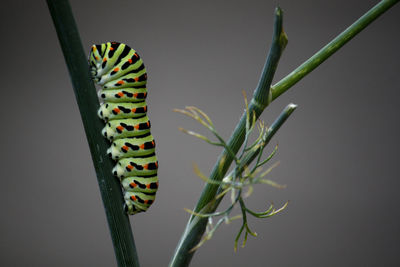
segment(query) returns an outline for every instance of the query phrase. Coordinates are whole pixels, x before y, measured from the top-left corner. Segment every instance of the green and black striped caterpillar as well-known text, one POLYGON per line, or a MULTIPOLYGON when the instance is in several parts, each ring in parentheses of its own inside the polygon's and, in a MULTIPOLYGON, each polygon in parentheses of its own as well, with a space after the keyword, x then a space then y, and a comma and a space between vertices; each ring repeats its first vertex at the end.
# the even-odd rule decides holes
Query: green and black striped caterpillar
POLYGON ((144 211, 154 202, 158 184, 157 172, 158 168, 158 163, 155 153, 155 142, 150 132, 150 122, 147 116, 147 106, 145 101, 147 94, 146 84, 147 76, 143 62, 135 50, 124 44, 115 42, 109 42, 99 45, 92 45, 89 57, 92 79, 103 88, 99 92, 99 96, 103 101, 98 112, 99 117, 104 120, 106 125, 101 133, 112 143, 107 152, 109 156, 117 162, 112 173, 120 179, 124 195, 126 212, 131 215, 144 211))

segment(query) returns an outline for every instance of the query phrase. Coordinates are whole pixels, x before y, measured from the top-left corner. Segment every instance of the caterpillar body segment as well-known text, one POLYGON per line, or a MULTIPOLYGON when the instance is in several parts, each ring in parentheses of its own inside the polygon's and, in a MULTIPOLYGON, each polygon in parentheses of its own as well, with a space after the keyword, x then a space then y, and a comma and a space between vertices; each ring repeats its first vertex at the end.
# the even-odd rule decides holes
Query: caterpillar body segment
POLYGON ((147 91, 146 87, 142 87, 136 88, 135 87, 131 88, 111 89, 105 90, 100 90, 99 93, 99 98, 110 103, 114 103, 135 102, 141 102, 145 100, 147 95, 147 91))
POLYGON ((126 119, 112 120, 108 121, 103 129, 102 133, 104 137, 105 137, 111 141, 120 138, 135 137, 141 136, 145 134, 150 133, 150 129, 151 125, 149 120, 147 116, 135 119, 126 119))
POLYGON ((138 86, 146 84, 147 79, 146 70, 142 61, 138 60, 134 63, 133 63, 125 69, 123 69, 124 65, 118 67, 114 67, 111 71, 104 75, 99 78, 99 85, 101 85, 105 88, 109 88, 113 87, 113 85, 117 88, 121 87, 138 86))
POLYGON ((119 178, 122 179, 126 177, 135 176, 140 176, 153 175, 157 174, 158 164, 156 155, 148 157, 126 158, 120 159, 117 163, 113 169, 113 174, 119 178))
POLYGON ((147 81, 147 77, 146 70, 143 69, 137 73, 129 73, 126 75, 121 77, 116 80, 110 81, 105 83, 103 86, 104 89, 115 89, 122 88, 137 87, 145 85, 147 81))
POLYGON ((129 214, 137 214, 135 213, 146 211, 153 202, 154 202, 155 196, 154 194, 148 194, 137 192, 132 192, 126 191, 124 196, 125 200, 126 209, 129 214))
POLYGON ((115 140, 107 151, 108 154, 112 159, 116 160, 129 157, 142 157, 148 155, 155 154, 155 142, 152 135, 150 134, 143 137, 138 137, 124 138, 115 140))
POLYGON ((147 105, 143 100, 142 102, 134 103, 106 103, 102 104, 98 112, 98 116, 105 121, 126 118, 132 118, 143 117, 146 115, 147 109, 147 105))
POLYGON ((97 115, 106 123, 102 131, 103 136, 112 142, 107 152, 109 156, 118 162, 111 172, 120 179, 125 201, 125 210, 129 215, 146 211, 155 200, 156 192, 158 188, 158 162, 155 152, 155 141, 150 132, 150 122, 147 116, 147 105, 145 101, 147 96, 147 73, 142 60, 136 51, 125 44, 114 42, 109 42, 92 46, 89 58, 90 71, 93 79, 101 88, 99 92, 99 98, 103 101, 97 115))
POLYGON ((104 90, 100 90, 99 93, 99 98, 106 102, 111 103, 136 102, 140 102, 145 101, 145 100, 147 96, 147 91, 146 87, 142 87, 136 88, 132 88, 110 89, 104 90))
POLYGON ((128 177, 122 180, 122 185, 125 190, 125 191, 136 192, 150 193, 154 193, 157 191, 158 185, 158 180, 157 176, 149 176, 145 177, 131 176, 133 177, 128 177))

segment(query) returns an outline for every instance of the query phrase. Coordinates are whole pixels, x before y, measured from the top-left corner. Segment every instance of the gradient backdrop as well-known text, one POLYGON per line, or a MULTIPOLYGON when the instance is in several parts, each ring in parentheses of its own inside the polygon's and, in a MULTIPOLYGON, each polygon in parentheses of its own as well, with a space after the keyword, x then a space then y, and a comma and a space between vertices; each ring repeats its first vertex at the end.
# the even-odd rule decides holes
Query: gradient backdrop
MULTIPOLYGON (((299 107, 274 138, 268 151, 279 142, 279 150, 274 160, 282 163, 271 173, 270 178, 289 187, 281 191, 262 184, 248 201, 251 207, 261 211, 270 201, 280 206, 287 200, 291 201, 287 210, 278 216, 265 220, 250 220, 251 226, 259 234, 257 238, 249 237, 248 244, 234 253, 233 248, 234 237, 240 226, 239 221, 222 227, 195 255, 191 266, 400 266, 399 160, 400 136, 398 101, 400 94, 399 32, 400 9, 400 4, 391 9, 316 70, 273 103, 261 117, 269 124, 289 102, 297 103, 299 107)), ((276 74, 275 82, 295 68, 374 5, 378 0, 292 1, 193 1, 73 0, 71 3, 86 51, 95 43, 114 40, 124 42, 138 50, 146 65, 149 77, 149 113, 158 147, 160 188, 155 205, 146 213, 131 218, 137 248, 142 266, 167 266, 189 216, 182 208, 193 208, 204 185, 192 172, 192 165, 195 161, 205 173, 209 172, 220 150, 178 131, 179 126, 207 133, 189 119, 171 110, 193 104, 208 113, 223 136, 228 138, 243 110, 242 89, 250 96, 258 81, 271 38, 274 7, 279 4, 284 11, 284 26, 290 40, 276 74)), ((115 266, 114 253, 87 143, 65 63, 45 1, 16 1, 3 2, 0 12, 1 52, 1 105, 0 266, 115 266)))

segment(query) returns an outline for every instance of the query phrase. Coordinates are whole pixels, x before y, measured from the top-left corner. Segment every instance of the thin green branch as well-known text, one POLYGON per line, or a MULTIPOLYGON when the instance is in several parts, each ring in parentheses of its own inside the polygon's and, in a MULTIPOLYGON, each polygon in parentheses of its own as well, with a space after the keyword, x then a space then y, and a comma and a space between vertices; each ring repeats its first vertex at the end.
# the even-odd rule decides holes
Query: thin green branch
POLYGON ((271 204, 267 210, 263 212, 259 212, 259 213, 253 211, 247 208, 246 209, 247 212, 254 216, 259 218, 259 217, 267 215, 273 211, 273 205, 271 204))
MULTIPOLYGON (((268 129, 262 141, 262 145, 257 148, 256 150, 250 151, 242 161, 244 165, 242 166, 248 166, 255 158, 259 156, 265 147, 269 142, 275 134, 289 117, 297 107, 297 105, 293 104, 288 104, 278 117, 272 124, 268 129)), ((258 160, 257 161, 257 165, 254 167, 258 167, 262 165, 271 159, 271 157, 275 154, 276 150, 274 150, 270 156, 264 161, 260 164, 258 160)))
POLYGON ((112 170, 114 163, 107 155, 106 151, 109 145, 106 139, 101 136, 101 130, 104 126, 103 122, 97 117, 97 111, 99 107, 99 103, 95 88, 89 76, 89 68, 84 50, 81 43, 79 33, 68 0, 47 0, 48 7, 53 20, 69 72, 88 142, 100 189, 106 215, 113 243, 118 266, 139 266, 138 258, 128 216, 126 214, 123 209, 123 199, 120 185, 118 180, 112 174, 112 170))
POLYGON ((260 153, 259 157, 257 159, 255 166, 255 168, 258 168, 262 166, 268 162, 275 154, 277 152, 278 146, 277 144, 274 149, 266 159, 261 162, 260 163, 262 153, 260 153))
POLYGON ((322 63, 349 41, 364 29, 371 23, 394 5, 400 1, 400 0, 383 0, 376 5, 330 42, 305 62, 281 80, 272 86, 271 90, 272 94, 272 101, 285 92, 322 63))

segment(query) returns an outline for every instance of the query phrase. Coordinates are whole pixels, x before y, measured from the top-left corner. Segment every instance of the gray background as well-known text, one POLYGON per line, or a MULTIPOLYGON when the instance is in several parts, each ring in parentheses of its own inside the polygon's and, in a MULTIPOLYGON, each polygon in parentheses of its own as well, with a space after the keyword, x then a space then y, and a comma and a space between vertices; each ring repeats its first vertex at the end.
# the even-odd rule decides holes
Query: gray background
MULTIPOLYGON (((261 117, 269 124, 289 102, 297 103, 299 107, 272 141, 269 152, 277 142, 280 148, 274 160, 282 163, 271 173, 270 178, 289 187, 281 191, 262 184, 248 201, 251 207, 260 210, 270 202, 281 205, 287 200, 291 201, 287 210, 278 216, 265 220, 250 220, 251 226, 260 235, 256 238, 249 237, 246 247, 234 254, 233 247, 234 237, 240 226, 239 222, 223 226, 195 255, 191 266, 396 266, 400 265, 399 190, 400 186, 398 156, 399 144, 398 103, 400 85, 399 40, 400 7, 396 5, 326 62, 271 105, 261 117)), ((142 266, 166 266, 189 217, 183 208, 193 208, 204 184, 192 173, 192 163, 197 162, 203 172, 208 173, 220 151, 178 131, 179 126, 207 133, 194 122, 171 110, 193 104, 208 113, 223 136, 228 138, 243 110, 242 89, 250 96, 257 83, 271 39, 274 7, 279 4, 285 12, 285 29, 290 39, 276 74, 275 82, 295 68, 375 4, 377 0, 295 1, 125 1, 72 0, 72 6, 86 52, 91 44, 114 40, 124 42, 138 50, 146 65, 149 77, 149 113, 158 147, 160 188, 155 205, 146 213, 132 217, 131 221, 142 266)), ((116 266, 115 259, 92 163, 77 106, 63 57, 45 1, 16 1, 4 2, 0 11, 2 99, 1 109, 0 266, 116 266)))

